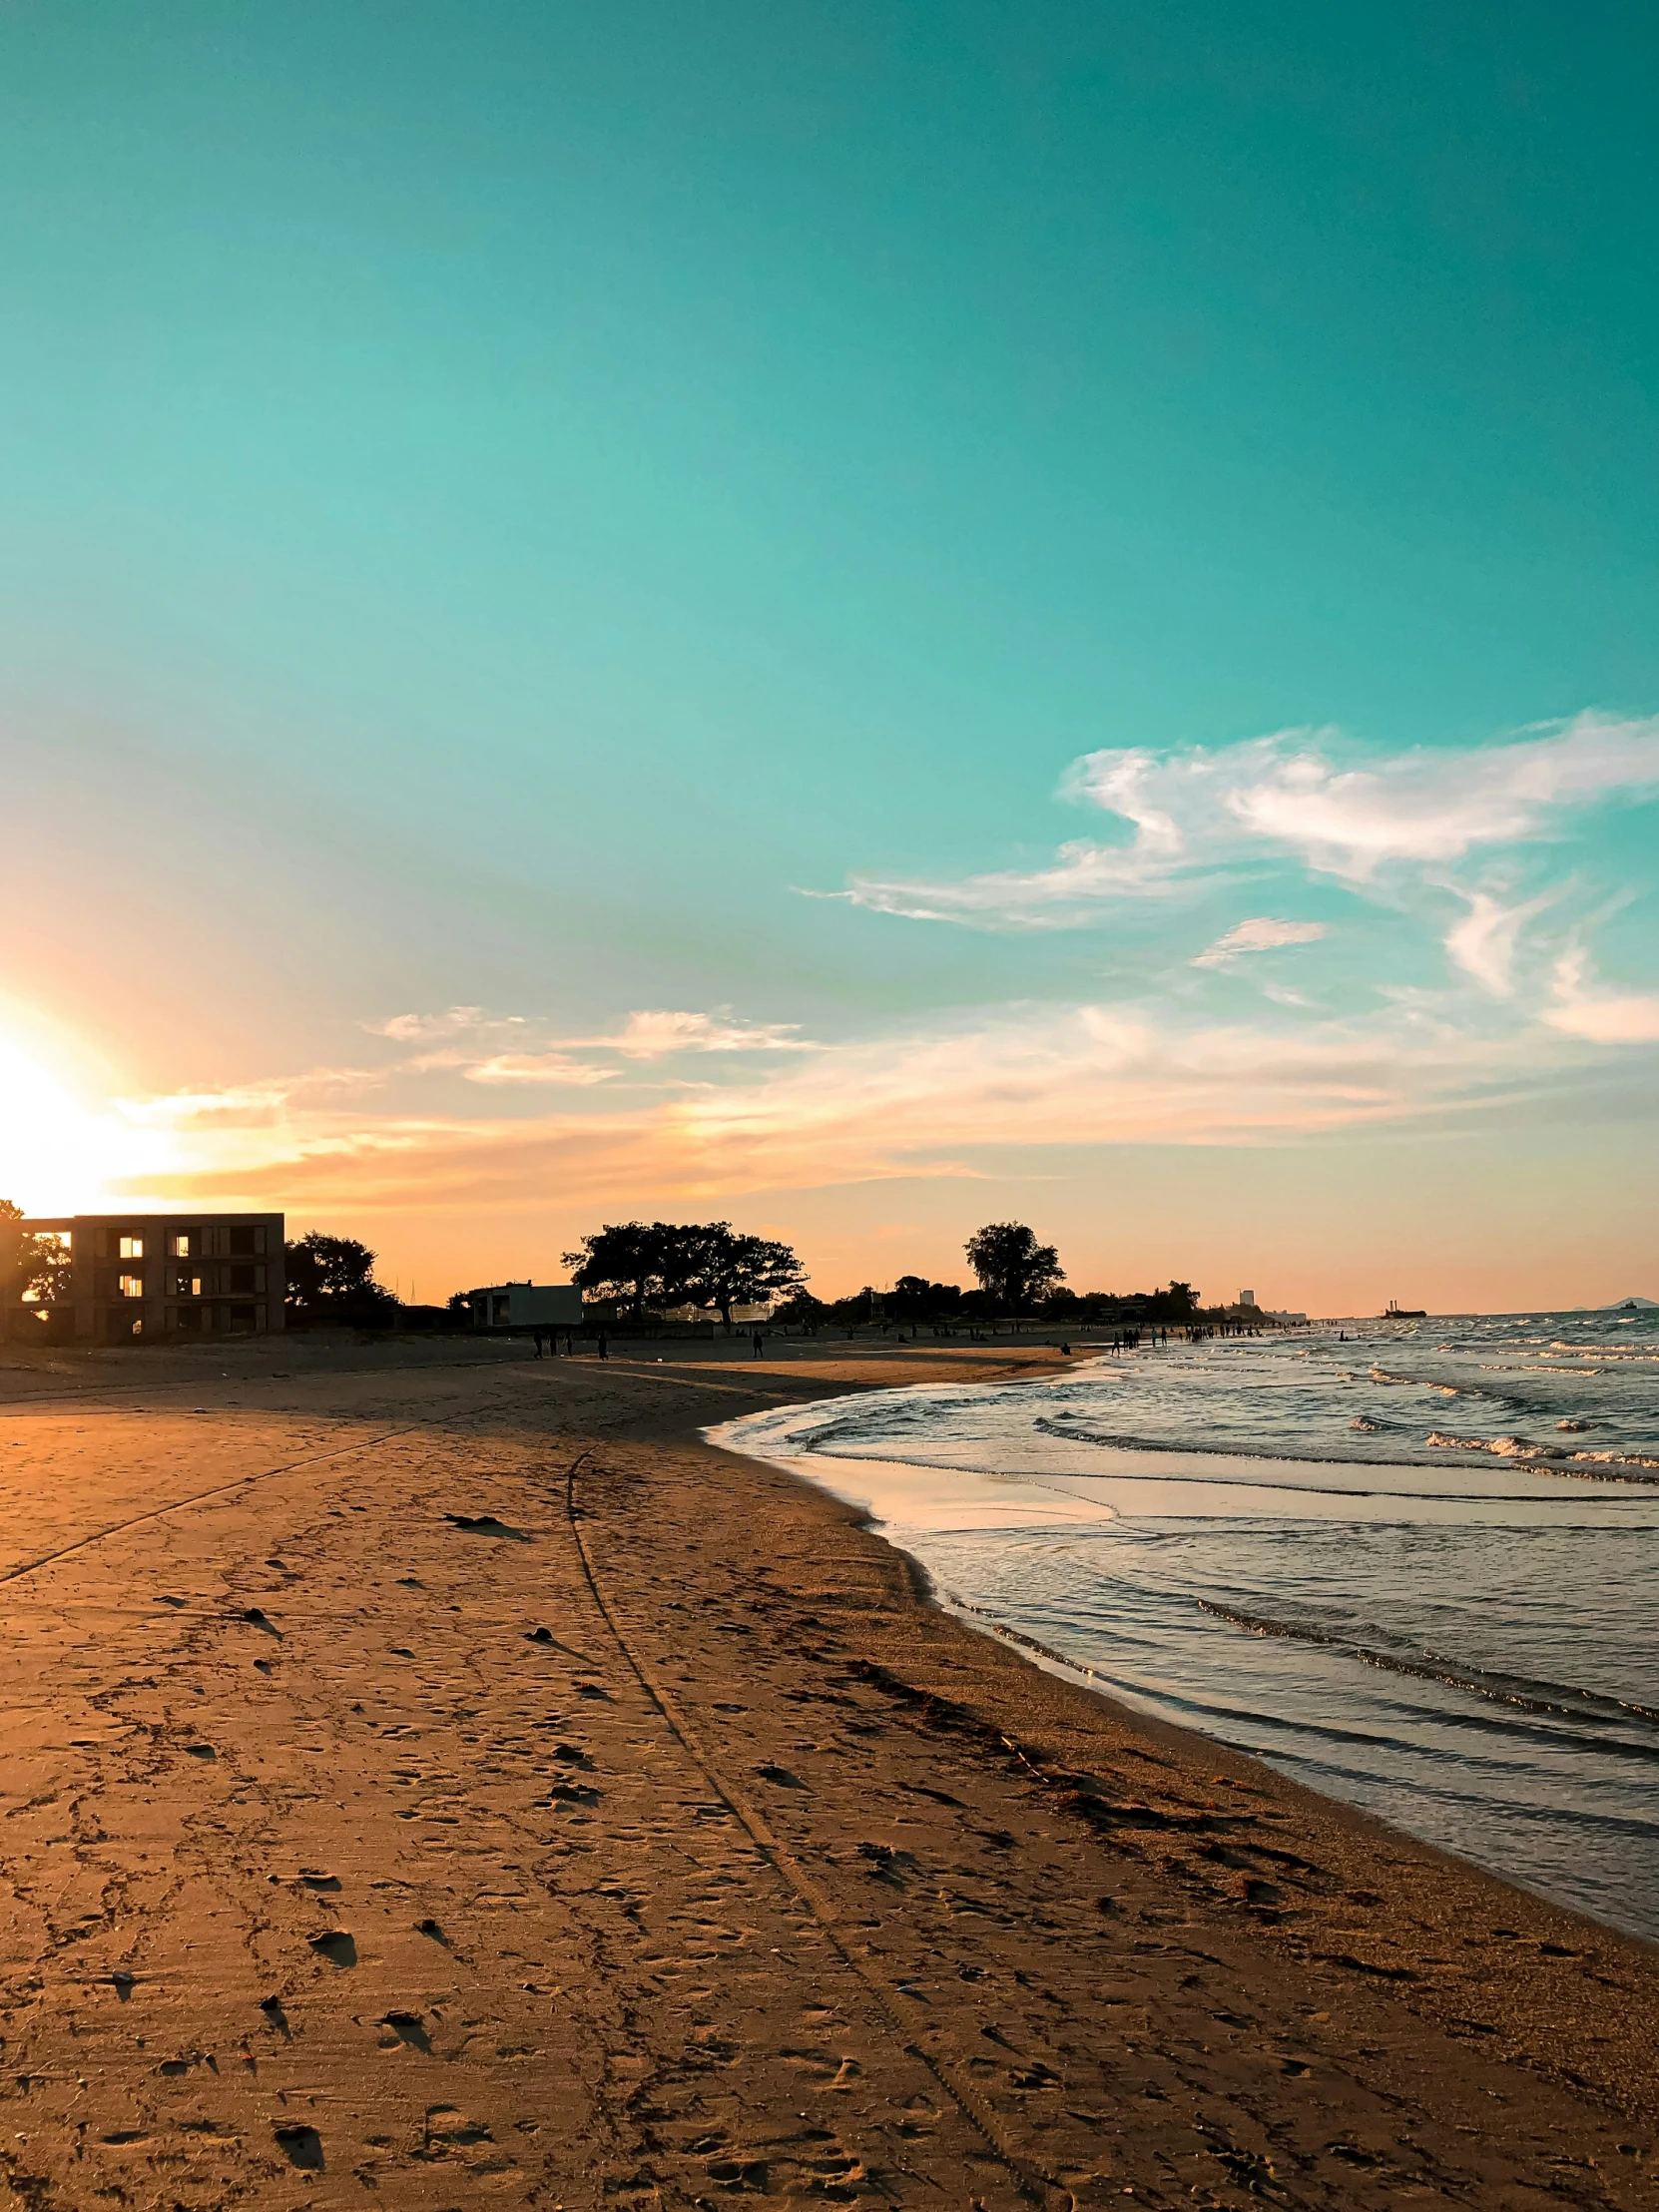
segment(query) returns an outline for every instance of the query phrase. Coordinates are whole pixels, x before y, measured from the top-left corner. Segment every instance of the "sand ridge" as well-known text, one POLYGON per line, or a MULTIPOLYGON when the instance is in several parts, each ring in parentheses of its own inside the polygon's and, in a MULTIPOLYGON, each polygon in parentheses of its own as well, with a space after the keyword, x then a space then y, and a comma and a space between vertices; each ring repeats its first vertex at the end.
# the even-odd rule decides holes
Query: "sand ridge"
POLYGON ((0 1769, 1 2171, 31 2204, 522 2206, 1015 2204, 1639 2205, 1653 2200, 1653 1955, 1308 1798, 1241 1758, 1133 1722, 920 1602, 912 1570, 841 1507, 783 1473, 702 1444, 697 1424, 787 1396, 1019 1366, 1004 1351, 693 1363, 334 1360, 291 1346, 215 1377, 151 1363, 144 1390, 14 1395, 1 1420, 0 1673, 9 1721, 0 1769))

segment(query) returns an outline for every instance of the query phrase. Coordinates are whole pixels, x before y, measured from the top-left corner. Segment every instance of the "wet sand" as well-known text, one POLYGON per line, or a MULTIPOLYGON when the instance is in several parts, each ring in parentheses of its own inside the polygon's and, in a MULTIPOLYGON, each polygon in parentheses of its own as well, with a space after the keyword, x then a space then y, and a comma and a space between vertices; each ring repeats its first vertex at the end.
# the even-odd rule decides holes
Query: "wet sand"
POLYGON ((0 2172, 27 2206, 502 2206, 972 2205, 1644 2206, 1659 2199, 1659 1954, 1499 1885, 1205 1742, 1131 1717, 927 1606, 908 1564, 823 1491, 701 1441, 700 1425, 844 1387, 1049 1370, 1043 1348, 794 1349, 782 1360, 534 1361, 516 1349, 267 1343, 226 1358, 167 1352, 0 1368, 0 2172))

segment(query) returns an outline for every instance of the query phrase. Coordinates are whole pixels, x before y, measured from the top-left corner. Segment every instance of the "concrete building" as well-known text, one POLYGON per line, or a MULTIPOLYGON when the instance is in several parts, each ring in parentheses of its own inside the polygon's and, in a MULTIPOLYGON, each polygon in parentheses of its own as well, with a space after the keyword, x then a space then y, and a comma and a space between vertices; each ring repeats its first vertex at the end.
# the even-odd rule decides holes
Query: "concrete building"
POLYGON ((476 1329, 515 1331, 530 1328, 580 1328, 584 1319, 581 1291, 572 1285, 538 1285, 528 1281, 473 1289, 464 1295, 476 1329))
POLYGON ((0 1227, 0 1314, 8 1337, 37 1342, 123 1343, 160 1338, 226 1337, 282 1330, 284 1215, 189 1211, 172 1214, 110 1214, 32 1218, 0 1227), (56 1295, 25 1297, 18 1257, 27 1239, 45 1240, 61 1246, 67 1263, 56 1295))

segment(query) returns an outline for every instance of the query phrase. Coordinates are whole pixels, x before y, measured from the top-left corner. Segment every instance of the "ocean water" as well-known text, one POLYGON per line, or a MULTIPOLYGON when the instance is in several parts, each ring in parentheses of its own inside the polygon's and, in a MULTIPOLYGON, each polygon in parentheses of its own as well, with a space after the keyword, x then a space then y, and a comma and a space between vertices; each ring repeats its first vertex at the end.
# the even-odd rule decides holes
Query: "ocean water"
POLYGON ((1659 1315, 1542 1315, 1387 1324, 1164 1348, 1094 1361, 1054 1382, 903 1388, 758 1414, 709 1432, 726 1446, 785 1463, 866 1510, 881 1533, 922 1561, 942 1600, 983 1630, 1016 1634, 1117 1699, 1240 1747, 1308 1785, 1612 1926, 1659 1940, 1659 1315))

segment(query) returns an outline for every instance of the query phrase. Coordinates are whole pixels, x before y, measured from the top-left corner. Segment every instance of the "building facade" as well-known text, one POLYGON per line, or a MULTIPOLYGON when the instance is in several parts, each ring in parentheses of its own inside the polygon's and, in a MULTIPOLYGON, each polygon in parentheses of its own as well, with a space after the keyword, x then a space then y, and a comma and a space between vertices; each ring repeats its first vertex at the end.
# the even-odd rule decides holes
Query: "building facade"
POLYGON ((581 1328, 583 1320, 582 1292, 572 1285, 538 1285, 530 1281, 477 1288, 463 1294, 475 1329, 518 1331, 528 1328, 581 1328))
POLYGON ((113 1343, 262 1334, 283 1328, 283 1214, 113 1214, 28 1218, 0 1229, 0 1308, 10 1338, 39 1342, 113 1343), (30 1290, 22 1255, 60 1255, 45 1286, 30 1290))

